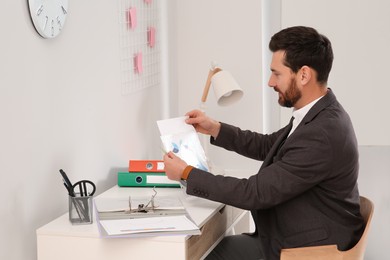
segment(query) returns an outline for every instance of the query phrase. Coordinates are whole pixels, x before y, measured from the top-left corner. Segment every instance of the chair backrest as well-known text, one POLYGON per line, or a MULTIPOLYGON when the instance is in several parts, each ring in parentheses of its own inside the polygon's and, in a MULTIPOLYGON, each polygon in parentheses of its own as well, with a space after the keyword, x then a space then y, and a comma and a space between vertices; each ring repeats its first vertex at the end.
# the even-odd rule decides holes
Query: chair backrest
POLYGON ((371 223, 372 218, 374 210, 374 206, 373 202, 366 198, 367 197, 360 196, 360 211, 365 223, 366 224, 365 229, 358 243, 351 249, 347 251, 342 252, 343 256, 342 260, 363 260, 366 247, 367 243, 367 237, 370 229, 371 223))
POLYGON ((346 251, 339 251, 336 245, 331 245, 319 246, 296 248, 286 249, 282 249, 281 256, 280 260, 310 260, 314 259, 319 260, 363 260, 366 247, 367 243, 367 237, 370 229, 372 216, 374 211, 374 204, 368 199, 360 195, 360 211, 366 225, 363 233, 358 243, 352 248, 346 251))

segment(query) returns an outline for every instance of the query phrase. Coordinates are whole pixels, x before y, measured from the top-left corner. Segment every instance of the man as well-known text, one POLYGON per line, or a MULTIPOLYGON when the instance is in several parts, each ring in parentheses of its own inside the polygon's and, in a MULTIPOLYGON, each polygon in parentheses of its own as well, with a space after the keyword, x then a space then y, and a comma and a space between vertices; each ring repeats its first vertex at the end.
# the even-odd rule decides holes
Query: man
POLYGON ((278 92, 280 106, 293 107, 293 126, 289 125, 270 135, 265 135, 246 130, 213 120, 200 111, 195 110, 188 113, 187 123, 193 125, 198 132, 211 135, 211 143, 251 158, 264 161, 258 173, 247 179, 219 176, 189 166, 171 152, 164 156, 165 170, 168 177, 174 180, 187 180, 187 193, 251 211, 256 227, 255 233, 251 235, 237 235, 224 238, 206 259, 255 259, 276 260, 280 258, 281 249, 317 245, 336 244, 340 250, 347 250, 354 246, 360 238, 365 225, 360 214, 359 195, 357 184, 358 172, 358 157, 357 142, 350 118, 327 85, 328 76, 332 66, 333 54, 330 41, 312 28, 298 26, 282 30, 272 37, 268 47, 273 53, 271 65, 272 74, 268 85, 278 92))

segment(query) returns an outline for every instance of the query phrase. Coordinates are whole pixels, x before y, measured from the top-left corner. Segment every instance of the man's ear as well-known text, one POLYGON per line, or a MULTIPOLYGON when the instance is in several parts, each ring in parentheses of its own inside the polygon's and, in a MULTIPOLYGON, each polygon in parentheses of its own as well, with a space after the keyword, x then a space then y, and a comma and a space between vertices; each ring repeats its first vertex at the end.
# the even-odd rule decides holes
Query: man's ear
POLYGON ((300 80, 302 85, 306 85, 311 80, 314 75, 313 76, 314 71, 309 67, 305 65, 301 67, 301 69, 300 80))

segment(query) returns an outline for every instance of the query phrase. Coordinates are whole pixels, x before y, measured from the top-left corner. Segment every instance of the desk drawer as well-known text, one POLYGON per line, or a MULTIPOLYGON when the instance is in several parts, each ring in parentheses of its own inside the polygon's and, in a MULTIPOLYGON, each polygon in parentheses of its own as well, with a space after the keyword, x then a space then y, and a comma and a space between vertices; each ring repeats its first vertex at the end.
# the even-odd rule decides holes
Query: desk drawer
POLYGON ((236 219, 243 211, 239 209, 229 206, 225 206, 214 215, 205 223, 201 229, 202 233, 203 234, 199 235, 191 236, 186 242, 186 259, 200 259, 210 247, 212 247, 216 241, 222 237, 226 231, 233 223, 236 219))

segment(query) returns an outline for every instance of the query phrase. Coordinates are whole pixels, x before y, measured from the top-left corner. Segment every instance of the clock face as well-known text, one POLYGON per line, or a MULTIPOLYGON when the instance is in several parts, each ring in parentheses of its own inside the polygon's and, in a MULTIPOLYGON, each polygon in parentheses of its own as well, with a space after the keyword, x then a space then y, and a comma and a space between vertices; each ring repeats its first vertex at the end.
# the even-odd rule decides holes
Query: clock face
POLYGON ((47 38, 53 38, 57 36, 62 30, 65 23, 66 18, 68 10, 68 0, 28 0, 31 19, 36 30, 42 37, 47 38))

